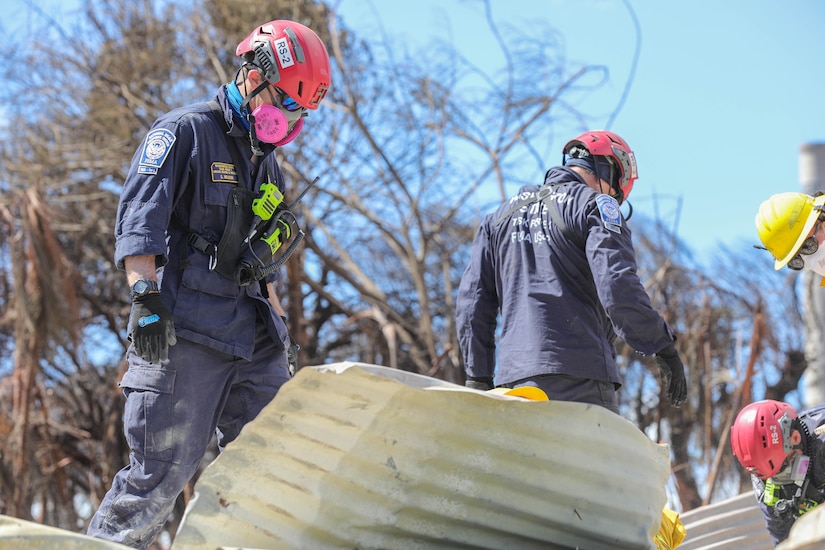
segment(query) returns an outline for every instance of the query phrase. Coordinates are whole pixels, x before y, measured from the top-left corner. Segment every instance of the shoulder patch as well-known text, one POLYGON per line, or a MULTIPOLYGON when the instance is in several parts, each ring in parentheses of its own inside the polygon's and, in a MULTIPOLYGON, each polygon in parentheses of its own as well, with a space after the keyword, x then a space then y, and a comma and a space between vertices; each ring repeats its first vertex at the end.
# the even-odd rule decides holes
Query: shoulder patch
POLYGON ((176 139, 175 135, 170 130, 163 128, 159 128, 150 131, 145 138, 142 152, 139 161, 138 172, 142 174, 157 174, 158 170, 165 161, 176 139))
POLYGON ((605 194, 601 194, 596 197, 596 202, 602 222, 608 230, 621 234, 622 218, 618 201, 614 198, 605 194))

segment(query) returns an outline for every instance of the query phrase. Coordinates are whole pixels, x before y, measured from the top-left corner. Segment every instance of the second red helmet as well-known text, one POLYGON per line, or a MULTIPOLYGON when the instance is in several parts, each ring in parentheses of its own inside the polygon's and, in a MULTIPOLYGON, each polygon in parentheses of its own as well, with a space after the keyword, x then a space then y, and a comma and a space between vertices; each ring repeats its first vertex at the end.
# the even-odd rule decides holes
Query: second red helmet
POLYGON ((798 417, 797 411, 790 404, 773 400, 764 400, 749 404, 741 410, 731 428, 731 442, 733 453, 744 468, 761 479, 772 477, 780 471, 786 458, 794 449, 790 439, 792 421, 798 417))
POLYGON ((574 146, 583 146, 591 155, 611 157, 620 171, 618 183, 622 201, 627 199, 638 176, 637 166, 635 156, 625 140, 613 132, 605 130, 594 130, 585 132, 569 141, 564 145, 563 154, 567 155, 574 146))

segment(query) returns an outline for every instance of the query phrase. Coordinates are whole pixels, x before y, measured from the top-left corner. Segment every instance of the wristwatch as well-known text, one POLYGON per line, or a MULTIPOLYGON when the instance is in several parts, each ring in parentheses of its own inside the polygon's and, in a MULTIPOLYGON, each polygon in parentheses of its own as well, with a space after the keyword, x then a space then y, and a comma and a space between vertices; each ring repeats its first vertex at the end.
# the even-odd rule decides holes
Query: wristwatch
POLYGON ((159 287, 156 281, 149 279, 138 279, 130 288, 131 296, 132 300, 146 295, 152 292, 159 292, 159 287))

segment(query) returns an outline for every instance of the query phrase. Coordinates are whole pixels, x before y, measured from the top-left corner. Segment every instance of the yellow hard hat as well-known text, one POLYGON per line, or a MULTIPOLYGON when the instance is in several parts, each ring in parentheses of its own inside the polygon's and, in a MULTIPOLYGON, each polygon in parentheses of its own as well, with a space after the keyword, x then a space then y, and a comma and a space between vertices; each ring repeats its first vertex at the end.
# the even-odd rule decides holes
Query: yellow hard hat
POLYGON ((761 204, 755 219, 757 230, 762 243, 775 258, 775 269, 778 270, 785 266, 796 254, 810 232, 822 211, 825 203, 825 195, 821 195, 815 198, 807 194, 795 192, 787 192, 773 195, 761 204))

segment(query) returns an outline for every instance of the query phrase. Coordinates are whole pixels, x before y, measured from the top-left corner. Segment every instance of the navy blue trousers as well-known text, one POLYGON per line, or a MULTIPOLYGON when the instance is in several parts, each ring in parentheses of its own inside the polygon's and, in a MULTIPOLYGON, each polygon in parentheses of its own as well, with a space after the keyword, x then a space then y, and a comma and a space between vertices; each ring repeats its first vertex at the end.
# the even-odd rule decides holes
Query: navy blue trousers
POLYGON ((243 426, 256 417, 290 377, 286 355, 281 346, 271 340, 262 324, 258 323, 253 357, 251 361, 235 358, 183 339, 169 349, 169 361, 161 365, 148 363, 136 355, 131 345, 127 353, 128 370, 119 384, 126 398, 124 417, 124 432, 131 451, 129 464, 118 472, 88 528, 88 535, 142 549, 149 547, 172 511, 176 499, 196 472, 207 449, 213 433, 217 433, 219 447, 223 448, 237 437, 243 426))
POLYGON ((567 401, 593 404, 601 406, 619 414, 617 389, 613 383, 559 374, 543 374, 503 385, 504 387, 513 388, 528 386, 538 387, 544 391, 550 400, 567 401))

